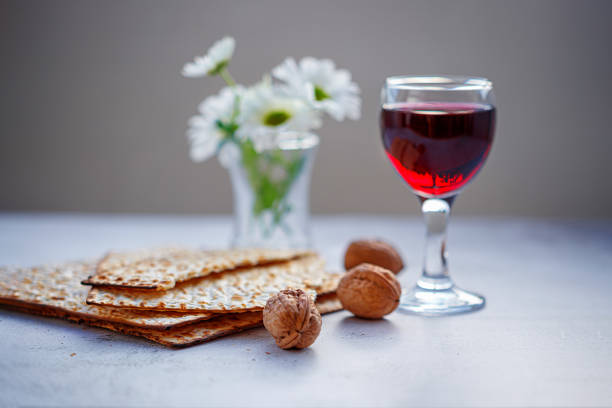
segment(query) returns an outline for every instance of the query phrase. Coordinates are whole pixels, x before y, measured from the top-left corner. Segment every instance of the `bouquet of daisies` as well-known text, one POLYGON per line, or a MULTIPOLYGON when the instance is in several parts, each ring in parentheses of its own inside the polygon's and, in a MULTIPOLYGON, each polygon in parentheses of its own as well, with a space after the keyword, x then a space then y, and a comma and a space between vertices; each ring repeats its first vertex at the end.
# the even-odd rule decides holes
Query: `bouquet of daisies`
POLYGON ((208 76, 220 76, 227 85, 219 93, 208 97, 198 106, 199 114, 190 119, 187 135, 191 144, 190 155, 195 162, 204 161, 218 153, 222 165, 229 165, 222 152, 237 148, 255 196, 253 212, 256 217, 267 210, 272 211, 277 223, 289 209, 284 200, 301 168, 300 155, 290 160, 283 159, 274 151, 284 137, 306 133, 321 126, 323 114, 327 114, 336 120, 359 119, 361 106, 360 90, 347 70, 336 68, 334 62, 328 59, 303 58, 299 63, 292 58, 288 58, 275 68, 258 83, 249 87, 238 84, 229 72, 229 64, 235 50, 235 39, 227 36, 214 44, 204 56, 195 57, 193 62, 185 63, 182 72, 183 76, 193 78, 208 76), (283 175, 273 180, 269 172, 261 171, 271 163, 282 166, 283 175))

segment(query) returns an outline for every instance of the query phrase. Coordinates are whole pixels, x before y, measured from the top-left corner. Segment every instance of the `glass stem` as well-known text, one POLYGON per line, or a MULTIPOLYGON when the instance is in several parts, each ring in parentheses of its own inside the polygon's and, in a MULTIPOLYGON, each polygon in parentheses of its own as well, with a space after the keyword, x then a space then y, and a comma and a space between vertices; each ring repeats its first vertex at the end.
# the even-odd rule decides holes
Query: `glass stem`
POLYGON ((452 287, 453 283, 449 276, 447 262, 446 241, 447 235, 446 231, 450 215, 451 208, 454 197, 443 199, 421 199, 421 209, 426 225, 426 238, 424 262, 422 274, 416 285, 427 290, 445 290, 452 287))

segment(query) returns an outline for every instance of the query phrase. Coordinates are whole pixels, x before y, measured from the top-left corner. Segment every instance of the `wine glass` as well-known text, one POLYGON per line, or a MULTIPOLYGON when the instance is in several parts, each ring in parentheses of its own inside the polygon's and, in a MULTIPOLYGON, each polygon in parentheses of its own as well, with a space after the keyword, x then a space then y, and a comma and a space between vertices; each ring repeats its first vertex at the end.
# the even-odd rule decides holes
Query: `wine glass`
POLYGON ((490 151, 495 127, 495 106, 492 83, 484 78, 456 76, 394 76, 386 79, 381 96, 382 105, 380 123, 383 144, 387 155, 395 169, 419 198, 427 229, 423 272, 413 289, 403 291, 400 301, 400 310, 423 315, 444 315, 472 311, 482 308, 486 302, 483 296, 457 288, 449 276, 446 249, 446 231, 452 204, 455 197, 473 178, 481 168, 490 151))

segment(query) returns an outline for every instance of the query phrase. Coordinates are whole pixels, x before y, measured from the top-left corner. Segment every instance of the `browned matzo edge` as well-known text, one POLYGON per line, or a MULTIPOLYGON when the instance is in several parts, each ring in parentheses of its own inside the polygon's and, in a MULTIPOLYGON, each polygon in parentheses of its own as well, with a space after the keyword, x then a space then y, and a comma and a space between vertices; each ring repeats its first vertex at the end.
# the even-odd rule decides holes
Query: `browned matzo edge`
MULTIPOLYGON (((210 320, 222 314, 202 314, 199 316, 196 314, 187 314, 181 317, 181 313, 175 313, 171 312, 167 313, 168 317, 173 318, 187 317, 187 319, 168 324, 144 324, 137 322, 132 322, 125 320, 126 323, 121 323, 121 319, 105 320, 104 317, 93 314, 76 312, 59 307, 41 304, 31 303, 8 299, 0 298, 0 307, 6 306, 7 308, 18 310, 24 312, 69 319, 68 316, 79 319, 90 321, 105 321, 111 323, 144 329, 161 330, 168 330, 203 321, 210 320), (46 314, 38 313, 43 310, 46 314)), ((155 320, 155 312, 143 312, 143 314, 152 313, 151 320, 155 320)))
MULTIPOLYGON (((66 311, 32 305, 25 307, 13 305, 9 308, 21 311, 45 316, 58 317, 74 322, 107 329, 125 334, 142 337, 165 346, 176 348, 185 347, 209 341, 224 336, 242 331, 247 329, 262 326, 261 312, 249 312, 238 314, 228 314, 205 321, 165 330, 159 330, 142 328, 89 318, 66 311)), ((318 297, 316 304, 322 314, 331 313, 342 309, 341 304, 334 293, 318 297)))
POLYGON ((340 275, 325 272, 323 259, 314 254, 279 264, 253 267, 237 271, 229 271, 212 275, 205 278, 195 279, 178 284, 175 288, 165 291, 154 291, 132 290, 106 287, 93 287, 87 297, 87 303, 93 305, 144 310, 173 311, 190 312, 197 311, 215 313, 261 310, 271 294, 290 287, 303 289, 312 293, 328 293, 336 290, 340 275))
POLYGON ((313 252, 304 250, 247 249, 225 250, 202 250, 182 248, 159 248, 120 253, 111 252, 101 259, 96 268, 95 272, 81 282, 87 285, 142 289, 143 290, 167 290, 172 288, 180 282, 238 268, 261 265, 285 261, 313 254, 313 252))

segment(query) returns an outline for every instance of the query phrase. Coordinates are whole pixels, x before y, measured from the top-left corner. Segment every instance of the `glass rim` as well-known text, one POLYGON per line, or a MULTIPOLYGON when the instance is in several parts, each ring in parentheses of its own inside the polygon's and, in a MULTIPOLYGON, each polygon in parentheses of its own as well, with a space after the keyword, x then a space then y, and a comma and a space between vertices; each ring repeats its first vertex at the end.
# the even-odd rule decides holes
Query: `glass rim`
POLYGON ((282 150, 306 150, 315 147, 319 144, 320 140, 318 135, 314 133, 307 131, 284 131, 279 134, 280 138, 277 142, 278 147, 282 150))
POLYGON ((492 82, 487 78, 475 76, 455 75, 396 75, 387 77, 385 81, 385 87, 390 88, 410 90, 439 91, 472 91, 491 90, 493 86, 492 82))

